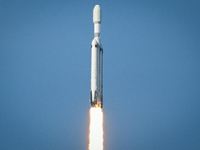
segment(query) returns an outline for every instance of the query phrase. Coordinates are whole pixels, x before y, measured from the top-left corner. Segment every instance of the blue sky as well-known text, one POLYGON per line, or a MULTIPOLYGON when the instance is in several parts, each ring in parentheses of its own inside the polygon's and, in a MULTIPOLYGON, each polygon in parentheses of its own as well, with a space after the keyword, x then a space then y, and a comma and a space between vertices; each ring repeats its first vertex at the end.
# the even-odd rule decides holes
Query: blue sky
POLYGON ((93 28, 92 15, 93 7, 98 3, 102 9, 101 42, 104 49, 103 69, 104 81, 104 123, 105 141, 104 146, 106 150, 120 150, 124 149, 145 150, 175 150, 179 149, 186 150, 196 150, 200 149, 200 47, 200 2, 196 0, 190 0, 181 1, 175 0, 161 1, 157 0, 127 1, 60 1, 18 1, 11 0, 7 1, 0 1, 0 103, 0 148, 8 150, 36 150, 46 150, 87 149, 88 145, 89 112, 90 72, 91 52, 90 48, 93 37, 93 28))

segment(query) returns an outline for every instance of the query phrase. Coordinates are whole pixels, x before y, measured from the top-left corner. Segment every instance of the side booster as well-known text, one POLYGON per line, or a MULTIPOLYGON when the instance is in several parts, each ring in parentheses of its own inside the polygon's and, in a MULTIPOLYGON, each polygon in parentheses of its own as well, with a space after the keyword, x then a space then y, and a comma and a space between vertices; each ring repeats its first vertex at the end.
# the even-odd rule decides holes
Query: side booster
POLYGON ((94 32, 94 38, 91 44, 91 85, 90 98, 91 106, 94 107, 101 107, 102 109, 103 103, 103 50, 102 46, 100 42, 100 33, 101 15, 101 9, 99 5, 95 5, 94 9, 93 10, 93 14, 94 32))

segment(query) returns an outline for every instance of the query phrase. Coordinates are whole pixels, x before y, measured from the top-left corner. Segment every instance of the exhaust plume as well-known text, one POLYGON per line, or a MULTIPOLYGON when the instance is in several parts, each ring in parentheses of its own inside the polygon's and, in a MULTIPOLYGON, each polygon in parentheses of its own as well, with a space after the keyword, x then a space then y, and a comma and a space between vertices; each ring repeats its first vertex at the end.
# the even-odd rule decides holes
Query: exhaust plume
POLYGON ((102 108, 91 107, 90 110, 90 120, 89 137, 89 150, 103 150, 103 113, 102 108))

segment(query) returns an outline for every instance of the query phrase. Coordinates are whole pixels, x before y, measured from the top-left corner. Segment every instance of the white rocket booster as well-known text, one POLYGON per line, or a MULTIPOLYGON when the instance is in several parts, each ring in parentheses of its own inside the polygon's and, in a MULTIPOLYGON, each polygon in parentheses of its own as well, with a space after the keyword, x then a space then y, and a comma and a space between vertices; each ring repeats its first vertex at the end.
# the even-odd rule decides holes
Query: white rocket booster
POLYGON ((93 10, 93 14, 94 32, 94 38, 91 45, 91 85, 90 98, 91 106, 94 107, 101 107, 102 109, 103 103, 103 50, 102 46, 100 42, 100 33, 101 15, 101 9, 99 5, 95 5, 94 9, 93 10))

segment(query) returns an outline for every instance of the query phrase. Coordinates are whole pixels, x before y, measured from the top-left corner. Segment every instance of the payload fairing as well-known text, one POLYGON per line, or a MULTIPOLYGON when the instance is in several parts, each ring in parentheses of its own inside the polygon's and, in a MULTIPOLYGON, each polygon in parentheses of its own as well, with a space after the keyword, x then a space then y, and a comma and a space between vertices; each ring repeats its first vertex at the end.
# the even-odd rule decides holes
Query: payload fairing
POLYGON ((91 106, 94 107, 101 107, 102 109, 103 103, 103 50, 102 46, 100 42, 100 33, 101 15, 101 9, 99 5, 95 5, 94 9, 93 10, 93 14, 94 32, 94 38, 91 45, 91 85, 90 98, 91 106))

